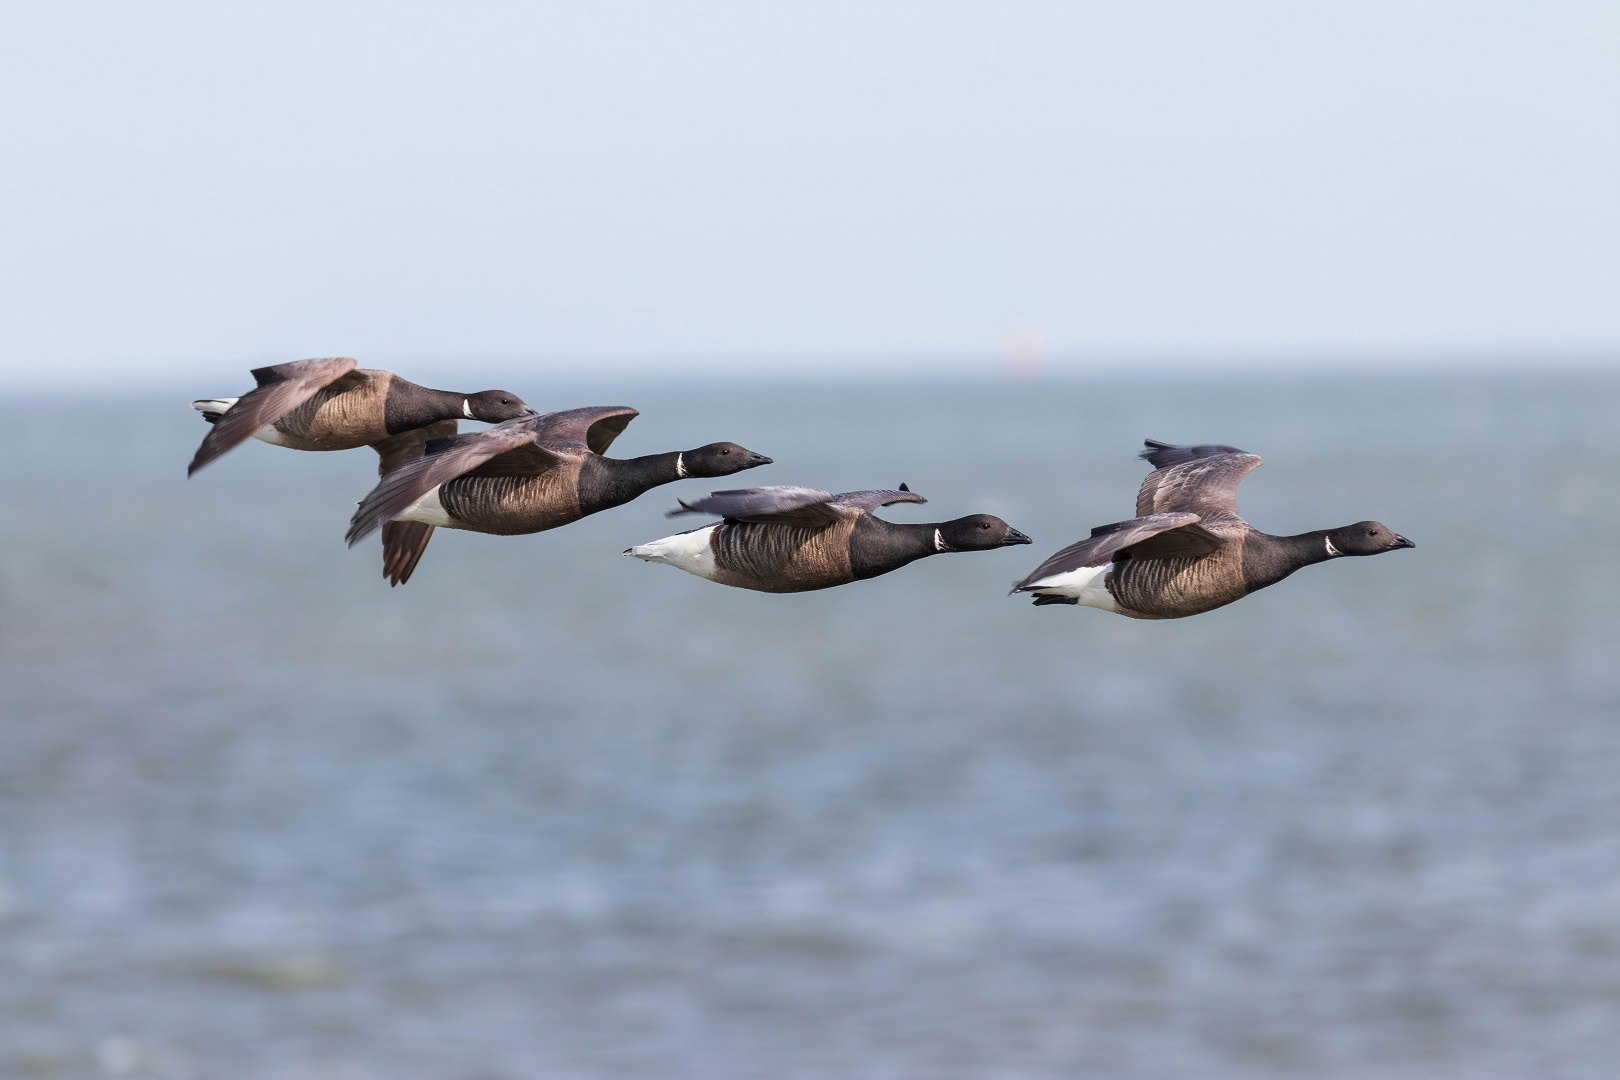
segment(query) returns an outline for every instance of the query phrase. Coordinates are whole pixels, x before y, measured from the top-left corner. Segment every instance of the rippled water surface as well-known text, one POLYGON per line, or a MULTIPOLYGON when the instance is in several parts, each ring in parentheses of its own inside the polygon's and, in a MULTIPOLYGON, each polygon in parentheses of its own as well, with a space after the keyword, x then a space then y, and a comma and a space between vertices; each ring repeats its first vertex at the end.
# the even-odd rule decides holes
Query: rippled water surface
MULTIPOLYGON (((204 430, 185 400, 1 402, 0 1076, 218 1078, 772 1078, 1577 1078, 1614 1076, 1620 1034, 1620 376, 1404 375, 1348 377, 664 387, 509 382, 540 408, 626 402, 644 412, 613 448, 626 456, 733 438, 778 460, 745 480, 849 489, 909 483, 931 503, 885 511, 898 521, 994 512, 1035 537, 1035 547, 933 558, 876 581, 800 597, 731 591, 618 553, 678 529, 661 511, 714 485, 689 480, 552 534, 506 539, 440 531, 410 585, 388 589, 375 542, 344 550, 345 519, 375 477, 369 453, 301 454, 252 443, 186 481, 183 467, 204 430), (1417 550, 1317 567, 1235 606, 1186 621, 1147 623, 1005 597, 1010 582, 1092 526, 1130 516, 1143 437, 1239 444, 1268 458, 1240 493, 1249 520, 1281 533, 1377 517, 1418 542, 1417 550)), ((236 375, 194 393, 240 393, 236 375)))

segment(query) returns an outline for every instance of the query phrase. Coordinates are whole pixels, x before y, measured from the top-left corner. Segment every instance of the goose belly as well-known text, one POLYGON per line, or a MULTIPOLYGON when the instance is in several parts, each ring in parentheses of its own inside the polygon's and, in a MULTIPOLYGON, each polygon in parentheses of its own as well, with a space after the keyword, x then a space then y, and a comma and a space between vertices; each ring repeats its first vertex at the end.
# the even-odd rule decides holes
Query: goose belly
POLYGON ((418 522, 437 527, 456 528, 461 527, 449 517, 440 498, 441 488, 433 488, 404 511, 391 520, 399 522, 418 522))
POLYGON ((502 535, 516 535, 544 531, 568 524, 583 517, 574 475, 557 470, 540 476, 460 477, 441 486, 436 494, 446 527, 502 535))
POLYGON ((1026 590, 1041 595, 1050 595, 1076 598, 1081 605, 1121 614, 1121 609, 1108 587, 1108 579, 1112 564, 1104 564, 1099 566, 1082 567, 1049 576, 1029 584, 1026 590))
POLYGON ((253 434, 253 438, 272 445, 298 449, 318 449, 318 447, 305 446, 299 441, 290 441, 272 424, 261 428, 253 434))

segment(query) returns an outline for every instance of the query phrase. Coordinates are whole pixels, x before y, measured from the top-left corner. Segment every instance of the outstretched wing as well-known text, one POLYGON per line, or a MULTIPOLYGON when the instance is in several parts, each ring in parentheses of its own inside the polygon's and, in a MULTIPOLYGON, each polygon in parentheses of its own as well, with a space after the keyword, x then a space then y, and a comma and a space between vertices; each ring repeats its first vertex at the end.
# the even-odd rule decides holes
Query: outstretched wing
POLYGON ((1146 449, 1139 455, 1154 466, 1154 471, 1145 478, 1138 495, 1136 511, 1139 516, 1185 511, 1197 514, 1207 528, 1219 530, 1243 525, 1235 501, 1236 490, 1243 477, 1262 463, 1262 458, 1233 447, 1221 445, 1177 446, 1146 439, 1146 449))
POLYGON ((421 522, 397 522, 391 521, 380 526, 383 549, 383 574, 393 587, 407 582, 421 558, 434 531, 435 526, 421 522))
POLYGON ((927 503, 926 498, 912 491, 902 483, 900 490, 868 490, 843 493, 836 496, 831 500, 832 505, 870 512, 882 506, 898 503, 927 503))
POLYGON ((838 506, 832 494, 824 490, 790 486, 770 486, 714 492, 704 498, 689 502, 681 501, 680 508, 667 512, 666 517, 687 513, 706 513, 732 520, 761 524, 779 524, 818 528, 827 527, 858 511, 838 506))
POLYGON ((508 421, 487 430, 431 440, 423 457, 406 462, 383 477, 375 489, 361 501, 345 535, 350 546, 407 509, 425 494, 500 455, 533 444, 538 436, 535 427, 540 419, 508 421))
POLYGON ((1093 529, 1090 536, 1058 551, 1014 587, 1014 593, 1044 579, 1083 568, 1105 565, 1127 550, 1131 559, 1156 559, 1207 554, 1218 546, 1220 539, 1201 527, 1197 513, 1175 512, 1149 515, 1093 529))
MULTIPOLYGON (((392 587, 407 582, 424 552, 434 531, 434 526, 420 522, 390 522, 382 524, 383 572, 392 587)), ((422 458, 427 440, 453 437, 457 432, 457 421, 445 420, 420 428, 405 431, 373 444, 373 448, 379 453, 379 475, 385 477, 406 463, 422 458)))
POLYGON ((355 359, 334 357, 296 361, 252 370, 258 384, 221 415, 204 438, 188 468, 188 476, 226 452, 250 438, 260 429, 277 421, 321 390, 328 388, 346 389, 345 379, 357 383, 361 377, 350 374, 357 368, 355 359))
POLYGON ((633 408, 621 406, 592 406, 544 414, 531 420, 540 445, 552 449, 583 449, 596 454, 603 454, 616 438, 639 413, 633 408))

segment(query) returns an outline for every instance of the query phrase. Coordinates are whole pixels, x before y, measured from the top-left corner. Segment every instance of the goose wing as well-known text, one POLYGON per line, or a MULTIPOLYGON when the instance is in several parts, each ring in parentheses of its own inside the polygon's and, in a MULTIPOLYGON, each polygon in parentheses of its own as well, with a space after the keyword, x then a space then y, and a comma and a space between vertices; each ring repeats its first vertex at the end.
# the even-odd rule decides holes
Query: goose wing
POLYGON ((639 413, 636 409, 623 406, 592 406, 544 414, 530 421, 538 435, 538 443, 547 448, 559 450, 585 450, 599 455, 604 453, 616 438, 639 413))
POLYGON ((509 421, 486 430, 427 440, 423 456, 405 462, 385 475, 374 489, 360 503, 346 534, 347 543, 351 546, 408 508, 425 494, 503 454, 532 446, 538 437, 537 426, 545 417, 509 421))
POLYGON ((1043 579, 1083 568, 1105 565, 1127 550, 1131 559, 1156 559, 1207 554, 1219 546, 1220 538, 1203 528, 1198 515, 1189 511, 1153 514, 1095 528, 1089 536, 1056 552, 1014 587, 1014 592, 1025 589, 1043 579))
POLYGON ((188 476, 226 452, 250 438, 260 429, 277 421, 321 390, 328 388, 342 389, 358 384, 363 377, 353 374, 358 362, 352 358, 332 357, 296 361, 252 370, 257 385, 220 416, 203 439, 188 469, 188 476))
POLYGON ((463 475, 473 477, 535 477, 547 472, 559 465, 567 455, 532 443, 518 446, 494 457, 474 468, 468 469, 463 475))
POLYGON ((436 527, 422 522, 396 522, 390 521, 382 525, 381 530, 383 549, 383 573, 393 587, 407 582, 421 558, 436 527))
POLYGON ((906 485, 902 484, 899 490, 867 490, 843 493, 836 496, 831 500, 833 505, 861 511, 871 512, 883 506, 898 503, 927 503, 926 498, 910 490, 906 485))
MULTIPOLYGON (((420 522, 401 522, 389 521, 381 526, 383 549, 383 573, 393 587, 407 582, 424 552, 434 531, 434 526, 420 522)), ((373 448, 379 453, 379 475, 385 477, 406 463, 422 458, 427 440, 448 438, 457 434, 457 421, 445 420, 417 429, 405 431, 373 444, 373 448)))
POLYGON ((761 524, 777 524, 821 528, 837 523, 857 510, 839 505, 835 496, 825 490, 791 486, 769 486, 713 492, 707 497, 689 502, 682 500, 678 509, 667 512, 666 517, 687 513, 706 513, 732 520, 761 524))
POLYGON ((1138 495, 1136 511, 1139 516, 1188 511, 1198 515, 1206 527, 1217 530, 1244 525, 1236 507, 1236 489, 1245 476, 1263 462, 1262 458, 1234 447, 1221 445, 1177 446, 1153 440, 1145 440, 1146 449, 1139 455, 1154 466, 1154 471, 1145 478, 1138 495))

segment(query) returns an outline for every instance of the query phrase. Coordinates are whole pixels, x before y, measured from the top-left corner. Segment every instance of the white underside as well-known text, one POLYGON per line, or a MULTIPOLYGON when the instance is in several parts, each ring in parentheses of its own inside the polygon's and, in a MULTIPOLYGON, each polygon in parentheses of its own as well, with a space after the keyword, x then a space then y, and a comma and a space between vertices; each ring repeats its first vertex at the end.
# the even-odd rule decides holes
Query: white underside
POLYGON ((265 426, 254 433, 254 438, 272 445, 285 446, 286 444, 280 432, 273 426, 265 426))
MULTIPOLYGON (((226 412, 241 399, 234 397, 197 400, 192 403, 193 407, 205 415, 218 417, 226 412)), ((279 431, 272 425, 267 425, 254 433, 253 438, 273 445, 282 446, 286 445, 279 431)))
POLYGON ((1111 568, 1111 563, 1099 566, 1083 567, 1044 578, 1026 585, 1026 590, 1042 595, 1053 595, 1077 598, 1080 604, 1116 613, 1121 610, 1106 586, 1107 573, 1111 568))
POLYGON ((630 548, 624 554, 647 561, 667 564, 712 581, 716 568, 715 559, 711 546, 712 536, 718 524, 664 538, 630 548))
POLYGON ((440 488, 436 486, 391 520, 397 521, 418 522, 440 527, 455 527, 443 506, 439 496, 440 488))

